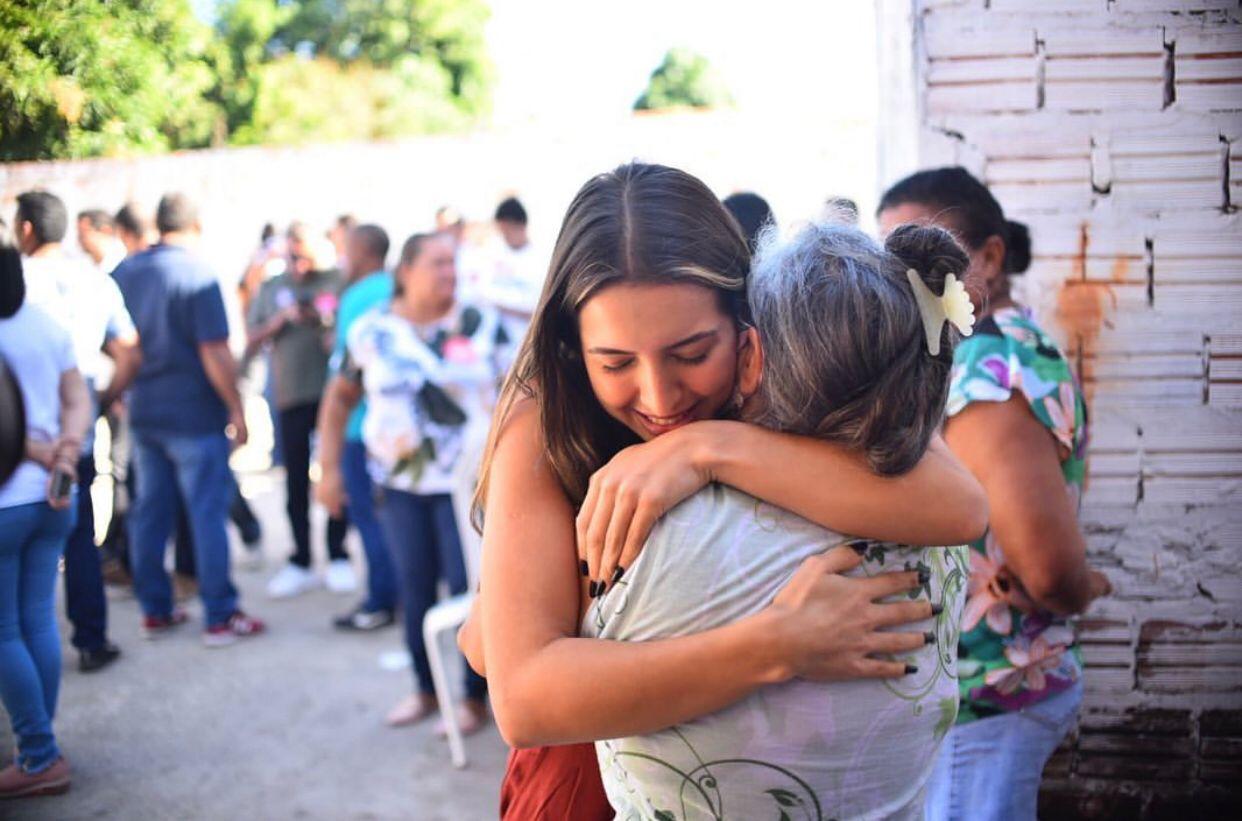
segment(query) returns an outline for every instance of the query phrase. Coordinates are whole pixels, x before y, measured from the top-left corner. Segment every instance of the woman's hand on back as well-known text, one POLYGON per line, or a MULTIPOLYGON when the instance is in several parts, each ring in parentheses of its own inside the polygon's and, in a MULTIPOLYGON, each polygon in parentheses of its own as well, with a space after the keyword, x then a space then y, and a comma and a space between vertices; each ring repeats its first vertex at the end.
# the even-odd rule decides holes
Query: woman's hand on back
POLYGON ((924 620, 939 612, 925 599, 879 604, 880 599, 921 587, 918 571, 890 572, 867 578, 856 578, 840 575, 860 565, 863 559, 853 549, 841 546, 805 560, 764 612, 775 618, 774 640, 782 645, 781 655, 789 660, 788 676, 820 681, 835 681, 868 678, 896 678, 914 672, 905 663, 881 657, 912 652, 928 643, 924 632, 896 632, 882 629, 924 620))
POLYGON ((656 522, 670 509, 695 493, 711 481, 711 475, 697 463, 696 454, 700 451, 696 424, 690 424, 643 443, 624 448, 591 477, 589 489, 576 518, 576 533, 580 569, 599 586, 593 589, 600 593, 618 580, 637 557, 656 522))

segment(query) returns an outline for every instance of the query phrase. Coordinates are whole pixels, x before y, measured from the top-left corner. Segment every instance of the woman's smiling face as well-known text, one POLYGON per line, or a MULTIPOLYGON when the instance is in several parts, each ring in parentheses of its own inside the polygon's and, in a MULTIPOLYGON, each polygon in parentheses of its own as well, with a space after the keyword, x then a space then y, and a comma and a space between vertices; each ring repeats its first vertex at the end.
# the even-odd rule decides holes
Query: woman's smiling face
POLYGON ((595 396, 607 413, 647 440, 693 421, 714 418, 733 395, 737 372, 739 333, 732 318, 722 308, 718 293, 701 285, 620 283, 603 288, 584 303, 577 314, 584 363, 595 396))

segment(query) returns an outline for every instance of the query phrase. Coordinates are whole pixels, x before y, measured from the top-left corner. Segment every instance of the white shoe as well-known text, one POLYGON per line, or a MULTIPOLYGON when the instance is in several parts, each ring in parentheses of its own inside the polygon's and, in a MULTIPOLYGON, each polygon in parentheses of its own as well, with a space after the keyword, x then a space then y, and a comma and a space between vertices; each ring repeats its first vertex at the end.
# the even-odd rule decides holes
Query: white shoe
POLYGON ((331 592, 341 594, 354 592, 357 588, 357 580, 351 564, 347 559, 332 560, 328 566, 326 574, 326 586, 331 592))
POLYGON ((249 572, 253 572, 262 570, 265 564, 264 557, 261 551, 255 550, 246 550, 239 556, 234 561, 235 566, 242 570, 249 572))
POLYGON ((267 593, 270 598, 290 598, 320 587, 323 582, 314 573, 307 569, 291 563, 286 563, 282 569, 270 580, 267 586, 267 593))

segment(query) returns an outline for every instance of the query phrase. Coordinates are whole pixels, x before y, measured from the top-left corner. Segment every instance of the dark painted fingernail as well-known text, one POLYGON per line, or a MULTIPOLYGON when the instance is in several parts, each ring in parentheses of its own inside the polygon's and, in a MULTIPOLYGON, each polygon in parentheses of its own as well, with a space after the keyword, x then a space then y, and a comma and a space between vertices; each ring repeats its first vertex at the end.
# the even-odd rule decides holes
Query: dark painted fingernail
POLYGON ((919 567, 917 576, 919 585, 922 586, 927 584, 930 579, 930 570, 926 567, 919 567))
POLYGON ((931 607, 931 612, 933 616, 939 615, 943 610, 943 605, 940 603, 933 603, 931 607))
POLYGON ((580 572, 581 576, 585 577, 589 576, 589 566, 587 560, 580 560, 579 567, 580 572))
POLYGON ((588 592, 589 598, 593 599, 597 597, 598 594, 597 589, 597 582, 593 581, 589 582, 588 592))
POLYGON ((929 645, 935 642, 935 633, 932 631, 926 631, 924 634, 924 644, 929 645))
POLYGON ((911 664, 905 664, 905 675, 912 675, 918 673, 918 666, 911 664))
POLYGON ((622 578, 625 572, 625 567, 618 566, 613 573, 611 582, 614 585, 622 578))
POLYGON ((860 556, 864 554, 868 547, 868 542, 865 540, 857 540, 849 542, 847 546, 856 552, 860 556))
POLYGON ((599 584, 597 595, 602 597, 604 594, 608 586, 608 582, 604 581, 600 581, 599 584))

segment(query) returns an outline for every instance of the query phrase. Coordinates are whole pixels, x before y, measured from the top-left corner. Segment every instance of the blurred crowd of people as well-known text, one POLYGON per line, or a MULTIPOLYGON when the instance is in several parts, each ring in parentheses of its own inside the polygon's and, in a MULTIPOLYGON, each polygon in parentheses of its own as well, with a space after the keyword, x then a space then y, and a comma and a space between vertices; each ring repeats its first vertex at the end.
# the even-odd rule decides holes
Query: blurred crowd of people
MULTIPOLYGON (((131 588, 141 608, 143 637, 156 638, 189 621, 181 602, 196 594, 202 603, 204 644, 216 648, 265 633, 265 623, 242 609, 233 579, 227 521, 235 523, 247 563, 260 566, 263 529, 230 466, 230 453, 250 439, 242 395, 256 381, 272 413, 272 464, 283 466, 292 552, 265 587, 270 599, 286 599, 320 587, 348 595, 360 587, 344 544, 349 526, 358 529, 366 571, 359 602, 332 622, 343 632, 368 632, 392 625, 402 616, 416 687, 388 716, 394 727, 419 720, 437 707, 420 626, 443 581, 454 594, 468 586, 449 492, 454 465, 467 433, 486 429, 500 380, 516 351, 539 296, 546 262, 528 239, 526 209, 514 196, 500 202, 483 242, 466 242, 467 221, 452 207, 439 208, 427 230, 406 238, 390 268, 390 237, 383 228, 342 214, 326 232, 294 220, 282 232, 268 224, 236 287, 246 334, 243 354, 235 358, 222 279, 196 250, 203 230, 195 202, 179 193, 164 195, 154 212, 133 201, 116 210, 86 209, 75 218, 78 253, 68 245, 71 217, 62 199, 39 189, 19 196, 4 260, 16 318, 5 321, 4 359, 25 362, 22 384, 51 383, 43 419, 28 418, 28 459, 0 492, 0 509, 40 509, 20 546, 40 569, 30 590, 22 590, 23 611, 38 612, 39 628, 24 651, 35 663, 9 710, 20 747, 14 783, 0 789, 57 791, 69 777, 50 730, 61 662, 53 608, 56 565, 63 554, 66 608, 81 672, 103 670, 122 655, 108 635, 106 583, 131 588), (320 439, 327 561, 322 574, 313 569, 311 530, 311 467, 320 439), (95 430, 106 436, 113 509, 96 513, 90 491, 97 476, 95 430), (38 373, 33 349, 53 359, 38 373)), ((482 726, 484 680, 471 673, 460 721, 467 732, 482 726)), ((5 675, 5 691, 19 683, 5 675)))

